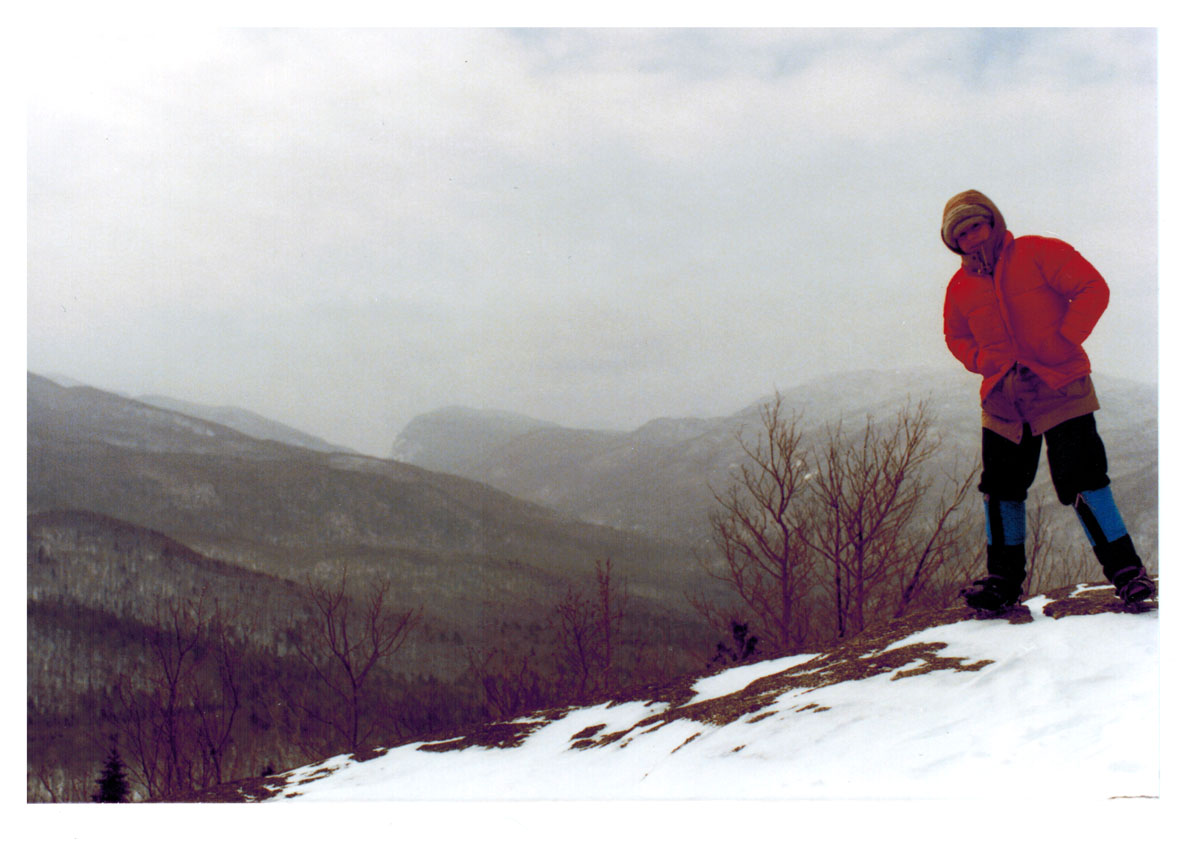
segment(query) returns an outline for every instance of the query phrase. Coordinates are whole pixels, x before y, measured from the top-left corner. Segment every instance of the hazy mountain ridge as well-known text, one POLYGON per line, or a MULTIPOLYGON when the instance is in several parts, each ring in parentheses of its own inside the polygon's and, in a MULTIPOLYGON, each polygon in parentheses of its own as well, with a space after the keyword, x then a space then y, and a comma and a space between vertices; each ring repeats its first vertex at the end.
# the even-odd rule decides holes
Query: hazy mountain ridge
POLYGON ((145 395, 135 398, 141 402, 153 406, 224 425, 254 438, 274 441, 323 452, 356 453, 352 449, 332 444, 318 437, 240 407, 204 405, 159 395, 145 395))
POLYGON ((458 549, 475 549, 485 520, 568 525, 545 508, 523 504, 511 496, 464 479, 382 459, 318 452, 249 436, 230 428, 85 387, 63 389, 32 374, 29 379, 29 507, 32 512, 64 507, 97 511, 175 534, 191 523, 244 537, 276 543, 317 544, 355 536, 355 529, 311 523, 314 517, 354 514, 379 521, 368 531, 371 540, 413 546, 451 543, 458 549), (98 490, 121 490, 128 507, 121 500, 92 503, 98 490), (272 514, 272 530, 252 518, 264 512, 272 514))
POLYGON ((61 390, 82 390, 104 394, 105 398, 113 397, 123 399, 132 404, 142 404, 227 428, 256 439, 273 441, 324 452, 356 453, 353 449, 335 445, 306 432, 241 407, 226 405, 207 405, 156 394, 148 394, 134 397, 126 393, 108 391, 91 386, 64 375, 28 373, 28 380, 52 385, 61 390))
POLYGON ((250 457, 279 457, 283 455, 273 442, 254 439, 232 428, 175 411, 167 410, 116 394, 82 385, 65 387, 38 375, 28 373, 27 433, 30 441, 30 453, 48 443, 56 441, 67 443, 83 440, 150 453, 185 451, 196 454, 215 454, 250 457))
POLYGON ((459 406, 449 406, 415 417, 397 437, 391 451, 391 459, 423 465, 416 460, 437 457, 436 470, 460 475, 476 466, 479 457, 498 449, 510 441, 535 432, 563 432, 571 430, 551 422, 507 411, 482 410, 459 406))
MULTIPOLYGON (((713 489, 722 490, 744 455, 736 440, 740 433, 753 444, 762 404, 772 396, 765 396, 730 415, 707 418, 659 418, 628 432, 595 432, 558 426, 530 428, 515 434, 501 428, 456 443, 454 420, 463 409, 440 411, 435 418, 445 429, 442 443, 426 442, 406 456, 410 462, 432 469, 454 468, 458 474, 486 482, 515 495, 592 522, 639 531, 695 545, 707 539, 713 489)), ((809 440, 818 443, 839 419, 849 431, 861 427, 869 417, 886 427, 904 405, 924 401, 933 417, 932 434, 942 442, 937 461, 946 472, 969 468, 978 455, 979 433, 978 378, 960 370, 950 369, 862 370, 824 377, 781 392, 787 408, 800 414, 809 440)), ((1128 515, 1127 523, 1145 537, 1157 538, 1157 391, 1153 386, 1099 376, 1095 379, 1103 408, 1097 415, 1108 449, 1111 472, 1128 515)), ((1044 461, 1033 494, 1053 500, 1044 461)), ((407 427, 396 441, 414 448, 420 441, 406 442, 407 427)), ((491 419, 473 417, 476 432, 491 419)))
MULTIPOLYGON (((224 427, 89 388, 63 388, 31 374, 29 380, 27 511, 31 514, 56 510, 91 511, 165 534, 205 555, 285 578, 329 573, 350 564, 361 574, 386 576, 399 593, 414 594, 438 616, 470 629, 512 613, 496 601, 506 599, 521 616, 545 617, 544 609, 568 581, 588 576, 597 560, 610 559, 629 580, 634 597, 672 595, 663 589, 683 587, 697 568, 689 552, 679 547, 620 530, 584 523, 475 481, 386 459, 314 451, 250 437, 224 427)), ((687 606, 681 596, 670 605, 677 613, 687 606)))

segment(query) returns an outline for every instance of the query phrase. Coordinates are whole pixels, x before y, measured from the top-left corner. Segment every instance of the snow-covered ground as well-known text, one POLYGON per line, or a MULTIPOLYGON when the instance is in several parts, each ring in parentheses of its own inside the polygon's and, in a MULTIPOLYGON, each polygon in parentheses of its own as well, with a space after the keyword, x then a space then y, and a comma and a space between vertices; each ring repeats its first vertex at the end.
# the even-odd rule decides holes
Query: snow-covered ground
MULTIPOLYGON (((1191 790, 1195 746, 1191 720, 1190 647, 1194 645, 1186 613, 1175 607, 1163 621, 1164 690, 1160 690, 1160 612, 1106 613, 1112 591, 1075 589, 1070 599, 1030 599, 1031 622, 979 621, 943 616, 827 656, 801 656, 730 669, 653 701, 578 708, 507 730, 529 732, 519 746, 488 748, 453 740, 400 746, 364 762, 342 757, 235 788, 246 796, 302 805, 23 806, 25 836, 65 836, 80 846, 211 848, 216 843, 233 847, 413 846, 507 848, 679 848, 691 850, 824 846, 910 848, 1179 848, 1195 846, 1191 790)), ((491 742, 515 743, 520 736, 499 734, 491 742)))
POLYGON ((960 620, 889 635, 847 653, 773 660, 731 669, 697 682, 681 700, 584 706, 553 715, 524 718, 486 747, 463 740, 407 744, 361 762, 345 756, 294 771, 279 779, 273 801, 730 800, 964 800, 999 809, 1018 807, 1018 801, 1154 798, 1159 795, 1159 612, 1134 614, 1101 610, 1112 603, 1111 589, 1075 589, 1072 599, 1030 599, 1031 622, 960 620))

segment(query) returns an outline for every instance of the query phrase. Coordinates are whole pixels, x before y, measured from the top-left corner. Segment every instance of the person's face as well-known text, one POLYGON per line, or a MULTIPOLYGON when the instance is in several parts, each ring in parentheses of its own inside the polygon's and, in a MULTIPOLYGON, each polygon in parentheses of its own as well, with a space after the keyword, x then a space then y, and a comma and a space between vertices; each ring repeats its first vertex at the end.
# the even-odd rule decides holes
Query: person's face
POLYGON ((987 242, 991 235, 991 225, 985 218, 971 218, 962 222, 954 229, 953 234, 956 243, 962 253, 967 254, 973 253, 980 247, 987 242))

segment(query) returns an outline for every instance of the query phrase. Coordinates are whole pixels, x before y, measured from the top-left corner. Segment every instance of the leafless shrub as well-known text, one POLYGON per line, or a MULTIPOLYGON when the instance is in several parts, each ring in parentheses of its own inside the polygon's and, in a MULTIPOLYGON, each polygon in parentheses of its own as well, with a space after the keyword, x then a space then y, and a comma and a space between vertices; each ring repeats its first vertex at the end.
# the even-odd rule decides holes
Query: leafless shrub
POLYGON ((143 642, 148 663, 145 670, 120 675, 115 688, 117 726, 127 753, 127 765, 133 778, 149 798, 163 799, 229 779, 224 763, 231 744, 233 724, 241 708, 240 691, 240 667, 245 650, 233 636, 220 605, 203 593, 193 598, 173 599, 159 603, 152 624, 143 631, 143 642))
POLYGON ((590 592, 570 587, 555 608, 559 655, 563 671, 562 689, 577 699, 598 691, 608 690, 617 684, 616 654, 628 600, 627 583, 614 578, 612 562, 596 563, 590 592))
POLYGON ((358 604, 347 592, 347 568, 343 567, 340 578, 333 583, 323 584, 310 580, 307 586, 310 607, 308 619, 293 629, 290 636, 295 650, 313 673, 319 686, 317 692, 304 695, 299 700, 301 710, 330 731, 336 744, 351 752, 359 750, 375 730, 369 686, 373 674, 381 663, 399 650, 419 620, 420 613, 414 609, 390 611, 386 603, 389 587, 385 580, 376 581, 364 602, 358 604))
MULTIPOLYGON (((711 515, 712 538, 720 557, 718 565, 703 564, 710 575, 727 586, 752 614, 757 633, 777 651, 799 651, 808 636, 808 612, 804 603, 814 584, 815 552, 805 541, 809 519, 803 503, 810 466, 798 420, 784 415, 780 395, 760 410, 763 430, 752 444, 740 433, 736 436, 745 458, 724 493, 713 493, 719 509, 711 515)), ((735 610, 719 607, 698 596, 691 601, 718 629, 723 629, 733 620, 748 619, 735 610)))
MULTIPOLYGON (((794 652, 821 640, 855 635, 873 622, 899 616, 915 608, 944 605, 960 586, 974 558, 966 556, 973 529, 960 510, 969 493, 978 468, 940 481, 929 470, 941 445, 931 432, 931 419, 924 402, 901 409, 890 426, 880 426, 871 418, 859 432, 850 434, 842 423, 828 428, 818 449, 806 448, 798 417, 785 415, 780 395, 761 409, 762 431, 754 444, 738 437, 745 457, 726 493, 716 495, 718 509, 713 518, 713 537, 720 558, 709 574, 726 584, 753 615, 754 631, 776 652, 794 652)), ((737 615, 695 602, 700 609, 724 625, 737 615)))

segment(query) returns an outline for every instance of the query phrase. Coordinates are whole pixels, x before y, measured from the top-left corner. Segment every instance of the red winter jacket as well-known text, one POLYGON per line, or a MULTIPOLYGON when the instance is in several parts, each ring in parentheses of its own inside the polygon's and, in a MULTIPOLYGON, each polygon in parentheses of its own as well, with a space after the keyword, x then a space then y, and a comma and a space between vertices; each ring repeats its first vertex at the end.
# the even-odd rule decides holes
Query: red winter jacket
POLYGON ((992 277, 961 268, 948 283, 944 307, 944 330, 948 348, 970 371, 982 375, 981 398, 985 397, 1016 362, 1028 367, 1055 390, 1090 373, 1090 362, 1081 344, 1090 334, 1109 302, 1109 287, 1095 268, 1067 243, 1057 239, 1035 236, 1014 237, 1006 232, 992 277))

